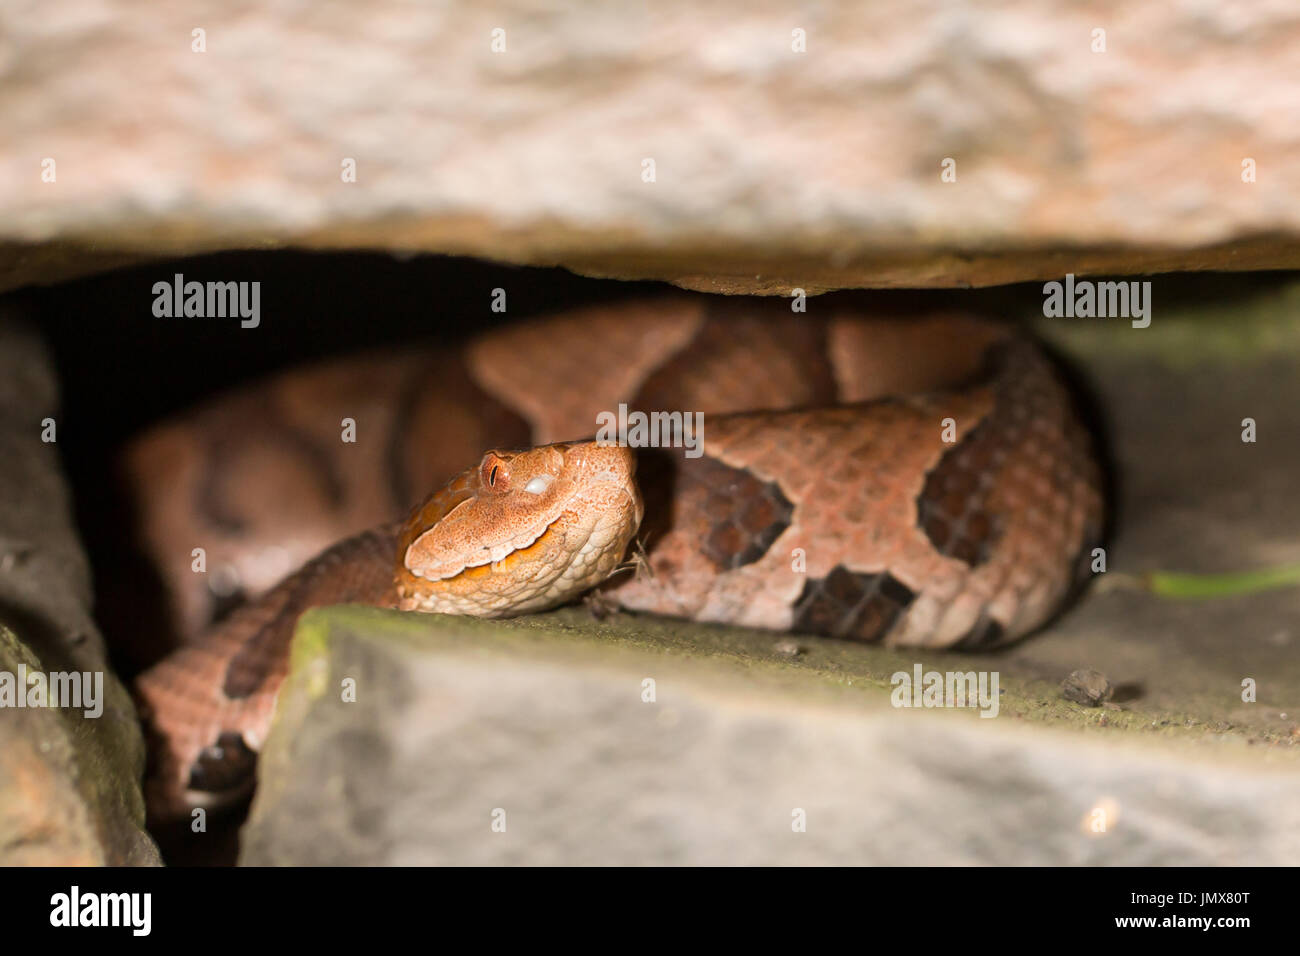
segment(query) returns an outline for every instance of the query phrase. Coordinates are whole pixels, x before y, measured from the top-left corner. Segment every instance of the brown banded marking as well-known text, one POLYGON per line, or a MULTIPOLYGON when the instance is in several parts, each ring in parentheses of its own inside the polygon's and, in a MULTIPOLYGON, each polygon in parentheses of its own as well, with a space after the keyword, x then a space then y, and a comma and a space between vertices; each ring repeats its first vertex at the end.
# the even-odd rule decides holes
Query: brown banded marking
POLYGON ((987 560, 1001 533, 1000 518, 991 511, 990 498, 997 472, 1009 450, 1003 434, 986 419, 953 445, 927 475, 925 484, 917 500, 918 523, 938 553, 975 567, 987 560))
POLYGON ((589 436, 596 430, 598 412, 616 410, 620 402, 629 402, 650 375, 671 364, 696 335, 706 311, 700 300, 667 297, 609 307, 582 308, 541 321, 520 323, 490 332, 471 343, 465 351, 464 363, 478 386, 507 408, 514 410, 532 426, 531 444, 542 444, 589 436))
POLYGON ((794 608, 792 630, 869 642, 881 641, 911 604, 915 593, 888 573, 870 574, 853 572, 838 564, 825 578, 808 580, 794 608))
POLYGON ((702 411, 714 415, 760 409, 823 405, 836 402, 835 381, 827 351, 825 321, 792 313, 782 301, 740 304, 712 301, 693 337, 643 381, 628 407, 647 412, 663 410, 702 411))
POLYGON ((735 468, 707 455, 696 458, 673 455, 677 465, 672 521, 676 527, 696 527, 700 536, 699 546, 718 571, 729 571, 756 562, 766 554, 773 543, 789 526, 794 507, 775 482, 765 482, 745 469, 735 468))
POLYGON ((925 484, 917 500, 918 522, 938 553, 961 561, 973 568, 987 561, 1004 530, 1004 523, 995 506, 999 481, 1009 456, 1015 455, 1026 439, 1025 426, 1035 405, 1049 407, 1054 403, 1036 387, 1037 355, 1026 352, 1027 343, 1009 341, 992 344, 985 350, 980 370, 968 385, 988 384, 993 390, 993 406, 987 415, 973 424, 958 422, 958 440, 927 474, 925 484))

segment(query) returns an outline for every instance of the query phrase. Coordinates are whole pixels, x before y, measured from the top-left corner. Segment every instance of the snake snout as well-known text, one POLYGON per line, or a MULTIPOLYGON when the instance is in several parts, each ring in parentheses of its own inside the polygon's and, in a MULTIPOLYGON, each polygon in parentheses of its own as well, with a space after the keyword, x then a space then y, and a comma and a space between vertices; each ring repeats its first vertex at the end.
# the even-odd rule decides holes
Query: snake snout
POLYGON ((634 481, 637 468, 637 459, 633 450, 625 445, 606 444, 593 441, 570 446, 568 453, 570 463, 586 472, 588 480, 605 482, 618 485, 626 485, 634 481))

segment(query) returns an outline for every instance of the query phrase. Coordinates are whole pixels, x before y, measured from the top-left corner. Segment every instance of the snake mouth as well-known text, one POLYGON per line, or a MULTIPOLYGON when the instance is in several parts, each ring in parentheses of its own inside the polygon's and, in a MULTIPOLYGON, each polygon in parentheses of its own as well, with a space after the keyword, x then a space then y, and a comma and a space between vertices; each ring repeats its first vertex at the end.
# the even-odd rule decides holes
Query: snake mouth
MULTIPOLYGON (((540 530, 517 537, 510 542, 510 549, 500 557, 485 556, 476 560, 470 560, 458 571, 436 577, 427 577, 415 571, 411 574, 424 580, 447 582, 476 580, 484 578, 494 573, 509 572, 519 565, 533 558, 556 542, 560 517, 539 526, 540 530)), ((644 510, 640 497, 624 483, 617 482, 612 479, 598 478, 597 481, 616 485, 622 496, 621 504, 632 512, 635 524, 639 525, 644 510)), ((568 565, 567 560, 556 565, 568 565)))
POLYGON ((510 570, 512 566, 536 554, 550 544, 554 522, 526 544, 515 548, 498 560, 482 562, 468 565, 458 573, 439 579, 444 581, 473 580, 485 577, 493 573, 510 570))
POLYGON ((639 523, 641 511, 634 481, 635 461, 624 449, 598 449, 583 443, 573 446, 546 446, 524 453, 488 453, 470 480, 464 497, 406 544, 401 564, 411 576, 432 584, 464 578, 480 578, 493 571, 533 578, 530 565, 537 564, 537 574, 562 573, 589 547, 588 539, 596 528, 605 529, 630 517, 639 523))
MULTIPOLYGON (((465 559, 458 567, 441 572, 431 571, 411 566, 409 551, 404 565, 414 577, 431 582, 447 581, 459 578, 470 572, 486 573, 492 568, 499 568, 525 551, 534 553, 538 544, 548 537, 563 513, 562 507, 558 515, 540 522, 533 528, 509 539, 483 546, 477 553, 465 559)), ((459 508, 473 504, 468 500, 449 512, 448 518, 459 508)), ((570 499, 566 499, 562 506, 567 506, 570 499)))

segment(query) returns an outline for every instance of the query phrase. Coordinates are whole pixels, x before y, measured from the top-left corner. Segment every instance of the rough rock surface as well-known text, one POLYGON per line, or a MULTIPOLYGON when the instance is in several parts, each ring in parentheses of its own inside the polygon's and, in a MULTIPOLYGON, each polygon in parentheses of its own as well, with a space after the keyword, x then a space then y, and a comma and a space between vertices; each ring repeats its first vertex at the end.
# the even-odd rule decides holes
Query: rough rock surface
POLYGON ((217 0, 167 6, 130 0, 72 0, 55 16, 34 0, 19 0, 0 9, 0 285, 6 288, 139 255, 283 244, 452 252, 624 277, 656 277, 707 290, 787 293, 791 287, 984 285, 1078 273, 1300 265, 1300 128, 1291 120, 1300 94, 1300 17, 1290 2, 1049 5, 1023 0, 996 5, 938 0, 870 4, 757 2, 710 7, 686 0, 647 4, 332 4, 271 0, 243 11, 217 0), (944 159, 955 161, 955 182, 941 180, 944 159), (356 161, 355 183, 343 181, 345 161, 356 161), (1255 182, 1243 182, 1244 162, 1253 161, 1255 182))
POLYGON ((75 534, 54 444, 42 443, 42 419, 51 417, 59 429, 56 387, 36 334, 8 317, 0 316, 0 674, 77 671, 103 675, 102 715, 85 717, 85 709, 0 707, 0 865, 142 864, 159 862, 155 846, 143 830, 144 809, 139 783, 144 761, 144 748, 132 701, 107 666, 104 646, 90 614, 91 591, 89 570, 75 534))
POLYGON ((1288 863, 1300 852, 1300 775, 1273 770, 1239 751, 1209 759, 1117 741, 1103 743, 966 714, 891 710, 887 673, 863 674, 861 656, 842 669, 796 668, 769 650, 770 636, 736 637, 728 660, 592 641, 554 621, 526 626, 448 618, 418 618, 370 609, 338 608, 304 616, 295 647, 295 667, 266 749, 251 821, 244 832, 241 862, 248 864, 1165 864, 1288 863), (355 680, 355 703, 342 700, 346 680, 355 680))

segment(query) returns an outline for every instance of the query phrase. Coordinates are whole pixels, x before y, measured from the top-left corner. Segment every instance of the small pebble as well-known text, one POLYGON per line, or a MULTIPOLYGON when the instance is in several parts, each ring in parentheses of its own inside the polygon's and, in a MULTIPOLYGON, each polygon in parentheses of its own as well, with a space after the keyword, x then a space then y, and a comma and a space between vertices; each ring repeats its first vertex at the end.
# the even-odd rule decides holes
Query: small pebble
POLYGON ((804 649, 797 641, 789 639, 783 639, 776 642, 773 647, 774 651, 779 654, 792 657, 803 653, 804 649))
POLYGON ((1067 699, 1086 706, 1097 707, 1107 701, 1112 692, 1112 685, 1105 675, 1093 669, 1079 669, 1071 673, 1062 683, 1062 694, 1067 699))

